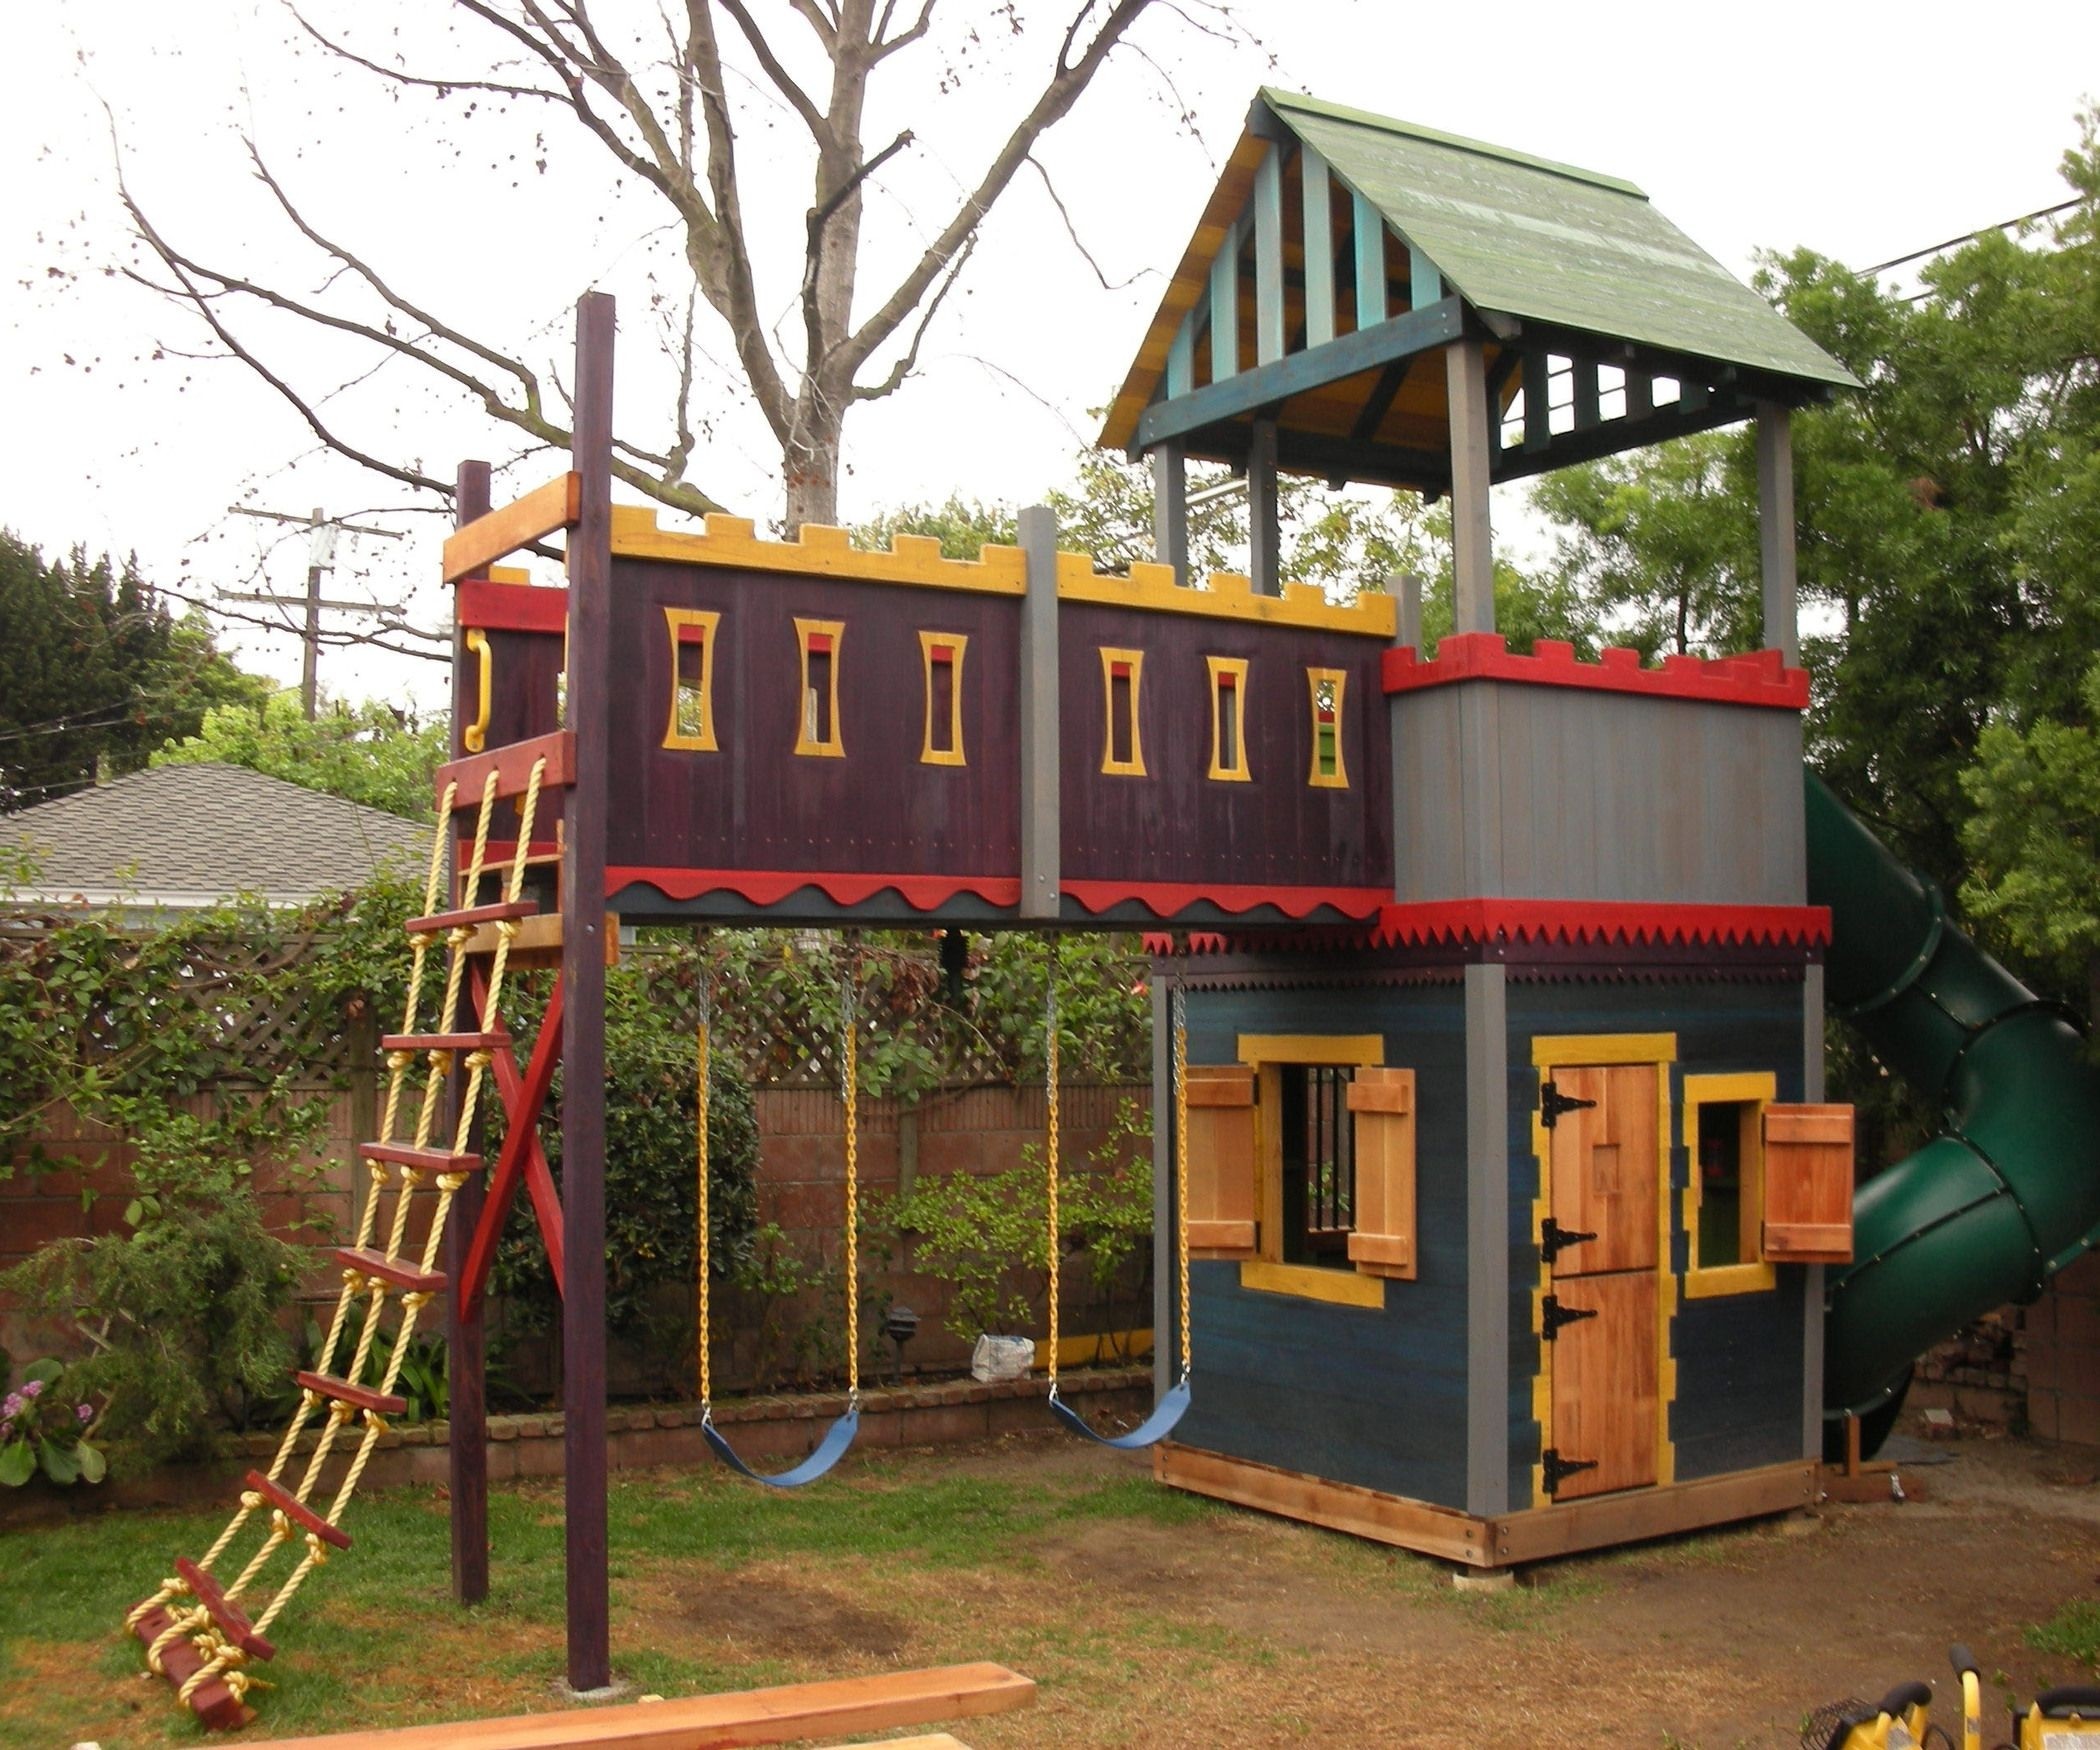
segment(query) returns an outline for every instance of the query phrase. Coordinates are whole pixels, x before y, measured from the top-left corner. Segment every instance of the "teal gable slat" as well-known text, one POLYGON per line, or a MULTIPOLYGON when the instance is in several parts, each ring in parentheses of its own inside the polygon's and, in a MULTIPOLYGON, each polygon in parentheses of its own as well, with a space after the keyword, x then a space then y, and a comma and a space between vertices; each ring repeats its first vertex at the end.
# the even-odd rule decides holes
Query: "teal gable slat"
POLYGON ((1238 337, 1237 296, 1239 229, 1236 225, 1228 234, 1211 266, 1209 288, 1211 371, 1212 380, 1215 384, 1238 373, 1237 345, 1238 337))
POLYGON ((1195 312, 1191 311, 1183 320, 1170 346, 1166 376, 1166 394, 1170 400, 1187 394, 1193 386, 1195 312))
POLYGON ((1256 312, 1256 364, 1274 363, 1284 354, 1284 276, 1282 222, 1282 149, 1272 145, 1257 171, 1252 202, 1255 252, 1256 312))
POLYGON ((1330 173, 1319 153, 1309 146, 1302 149, 1300 161, 1304 264, 1306 345, 1313 348, 1335 338, 1335 292, 1330 173))
POLYGON ((1384 220, 1377 208, 1360 194, 1352 194, 1356 304, 1356 327, 1360 330, 1387 319, 1387 304, 1384 253, 1384 220))

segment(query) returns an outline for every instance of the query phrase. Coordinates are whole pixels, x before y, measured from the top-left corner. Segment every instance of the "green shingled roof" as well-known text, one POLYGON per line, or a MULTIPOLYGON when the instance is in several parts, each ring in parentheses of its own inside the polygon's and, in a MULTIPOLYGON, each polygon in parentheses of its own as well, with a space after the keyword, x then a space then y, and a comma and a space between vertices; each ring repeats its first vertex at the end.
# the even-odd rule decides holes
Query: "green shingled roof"
POLYGON ((1817 383, 1856 387, 1852 375, 1667 220, 1632 183, 1266 87, 1261 98, 1292 131, 1321 154, 1339 179, 1378 208, 1390 225, 1437 266, 1451 286, 1476 310, 1620 339, 1817 383))

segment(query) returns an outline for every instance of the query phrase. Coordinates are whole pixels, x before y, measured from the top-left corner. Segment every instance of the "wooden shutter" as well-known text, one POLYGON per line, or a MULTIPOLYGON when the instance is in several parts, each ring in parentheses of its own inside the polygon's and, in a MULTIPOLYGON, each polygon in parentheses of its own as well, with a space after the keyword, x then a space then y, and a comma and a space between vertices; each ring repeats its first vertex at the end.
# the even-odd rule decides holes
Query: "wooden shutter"
POLYGON ((1347 1104, 1354 1117, 1354 1194, 1353 1229, 1348 1238, 1348 1254, 1359 1273, 1410 1280, 1417 1274, 1415 1238, 1415 1071, 1403 1068, 1366 1067, 1358 1069, 1348 1088, 1347 1104))
POLYGON ((1854 1171, 1854 1111, 1850 1105, 1767 1104, 1762 1117, 1764 1187, 1762 1245, 1764 1258, 1771 1262, 1838 1263, 1850 1261, 1853 1254, 1852 1207, 1854 1171))
POLYGON ((1188 1066, 1185 1079, 1188 1125, 1189 1252, 1192 1257, 1220 1259, 1253 1258, 1256 1254, 1256 1211, 1255 1076, 1251 1067, 1235 1066, 1188 1066))

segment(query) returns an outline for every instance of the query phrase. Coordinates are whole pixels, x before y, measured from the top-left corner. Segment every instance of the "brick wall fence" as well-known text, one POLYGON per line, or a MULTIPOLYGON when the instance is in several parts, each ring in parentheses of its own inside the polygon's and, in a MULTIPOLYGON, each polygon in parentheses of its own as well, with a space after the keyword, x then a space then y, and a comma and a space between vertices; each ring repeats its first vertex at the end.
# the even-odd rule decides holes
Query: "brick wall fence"
MULTIPOLYGON (((1042 1088, 992 1086, 939 1091, 915 1103, 863 1098, 860 1110, 860 1183, 868 1201, 907 1192, 921 1176, 998 1172, 1019 1166, 1044 1135, 1045 1103, 1042 1088)), ((781 1228, 791 1251, 806 1261, 836 1264, 843 1240, 843 1105, 834 1089, 765 1086, 753 1092, 759 1133, 758 1218, 781 1228)), ((0 1179, 0 1270, 21 1260, 48 1241, 121 1230, 132 1152, 121 1135, 58 1108, 37 1140, 54 1169, 0 1179)), ((303 1198, 265 1162, 257 1172, 265 1216, 276 1231, 287 1231, 303 1212, 326 1223, 333 1244, 346 1242, 354 1226, 355 1145, 375 1134, 375 1076, 360 1075, 330 1099, 324 1137, 311 1159, 323 1170, 303 1198)), ((838 1319, 837 1307, 815 1290, 787 1297, 718 1292, 716 1370, 721 1389, 794 1382, 803 1367, 794 1339, 815 1322, 838 1319)), ((906 1348, 907 1367, 928 1371, 958 1367, 967 1359, 967 1347, 940 1327, 950 1299, 948 1285, 917 1270, 907 1238, 893 1255, 863 1257, 863 1275, 872 1306, 906 1303, 921 1316, 920 1334, 906 1348)), ((693 1390, 693 1294, 686 1289, 668 1299, 651 1342, 620 1345, 609 1358, 609 1389, 621 1396, 673 1396, 693 1390)), ((1147 1087, 1111 1085, 1063 1089, 1063 1142, 1066 1173, 1079 1169, 1108 1134, 1121 1100, 1149 1107, 1147 1087)), ((1067 1329, 1076 1333, 1149 1324, 1140 1260, 1106 1305, 1093 1296, 1084 1270, 1067 1271, 1067 1329)), ((533 1394, 552 1390, 558 1341, 544 1335, 514 1341, 504 1367, 513 1386, 533 1394)), ((0 1300, 0 1345, 19 1361, 66 1350, 61 1333, 33 1328, 18 1308, 0 1300)), ((305 1297, 332 1305, 336 1289, 332 1268, 318 1256, 305 1297)), ((504 1308, 492 1304, 492 1328, 503 1330, 504 1308)), ((210 1099, 199 1095, 192 1104, 202 1115, 210 1099)))

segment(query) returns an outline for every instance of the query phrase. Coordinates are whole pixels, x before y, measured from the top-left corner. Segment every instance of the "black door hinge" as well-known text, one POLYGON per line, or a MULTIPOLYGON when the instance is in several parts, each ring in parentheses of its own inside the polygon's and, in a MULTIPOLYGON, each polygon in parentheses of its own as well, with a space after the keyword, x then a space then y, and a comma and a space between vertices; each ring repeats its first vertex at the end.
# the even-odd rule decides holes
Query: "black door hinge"
POLYGON ((1563 1458, 1557 1448, 1548 1448, 1541 1454, 1545 1492, 1550 1496, 1557 1494, 1562 1484, 1573 1475, 1597 1468, 1597 1461, 1563 1458))
POLYGON ((1560 1330, 1570 1324, 1597 1317, 1599 1312, 1594 1308, 1572 1308, 1565 1306, 1557 1296, 1549 1294, 1544 1297, 1542 1305, 1542 1338, 1547 1341, 1555 1341, 1560 1330))
POLYGON ((1563 1113, 1596 1107, 1597 1102, 1592 1099, 1583 1099, 1561 1094, 1555 1082, 1549 1079, 1542 1084, 1540 1099, 1541 1122, 1549 1130, 1556 1127, 1558 1119, 1563 1113))
POLYGON ((1595 1231, 1563 1229, 1550 1215, 1543 1223, 1540 1242, 1541 1257, 1550 1265, 1555 1262, 1561 1251, 1581 1243, 1594 1240, 1599 1236, 1595 1231))

